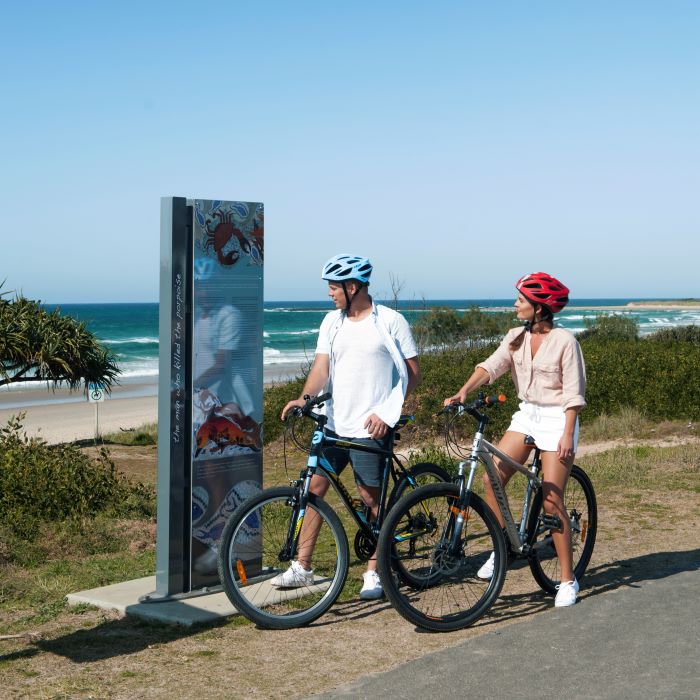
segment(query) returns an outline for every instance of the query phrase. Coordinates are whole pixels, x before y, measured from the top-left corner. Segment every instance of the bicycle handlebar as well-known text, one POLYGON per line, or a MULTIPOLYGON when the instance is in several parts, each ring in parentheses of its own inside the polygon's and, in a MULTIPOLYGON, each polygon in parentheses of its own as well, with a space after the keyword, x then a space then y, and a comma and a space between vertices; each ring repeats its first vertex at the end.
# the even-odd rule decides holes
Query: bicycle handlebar
POLYGON ((460 415, 463 413, 477 410, 483 408, 496 406, 506 401, 506 397, 503 393, 497 396, 485 396, 481 395, 474 401, 468 404, 456 403, 446 406, 435 415, 441 415, 451 413, 456 413, 460 415))
POLYGON ((304 397, 305 403, 303 407, 295 407, 292 412, 295 416, 304 415, 314 418, 318 417, 310 410, 316 406, 320 407, 333 396, 328 392, 318 396, 313 396, 305 395, 304 397))

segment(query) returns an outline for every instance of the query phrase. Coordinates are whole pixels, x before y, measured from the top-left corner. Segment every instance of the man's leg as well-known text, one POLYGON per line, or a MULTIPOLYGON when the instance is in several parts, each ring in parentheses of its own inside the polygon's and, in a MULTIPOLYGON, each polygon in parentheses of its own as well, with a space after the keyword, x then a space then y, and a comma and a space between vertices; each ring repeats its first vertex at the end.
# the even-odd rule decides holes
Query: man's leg
MULTIPOLYGON (((379 507, 379 500, 381 493, 381 487, 371 486, 367 486, 357 482, 357 489, 364 503, 369 507, 371 516, 369 520, 374 521, 377 519, 379 507)), ((370 571, 376 571, 376 550, 369 559, 367 570, 370 571)))
MULTIPOLYGON (((307 508, 299 539, 297 560, 305 570, 312 570, 312 560, 313 552, 322 524, 322 517, 312 508, 307 508)), ((310 488, 311 493, 321 498, 325 496, 330 485, 328 479, 316 473, 311 479, 310 488)))
MULTIPOLYGON (((297 560, 307 571, 311 570, 313 552, 322 524, 322 517, 313 509, 307 509, 300 535, 297 553, 297 560)), ((347 449, 331 447, 325 449, 323 454, 338 475, 340 475, 351 459, 347 449)), ((324 498, 330 486, 329 480, 324 476, 318 473, 312 477, 310 485, 310 492, 320 498, 324 498)), ((337 437, 332 431, 327 431, 330 436, 337 437)))

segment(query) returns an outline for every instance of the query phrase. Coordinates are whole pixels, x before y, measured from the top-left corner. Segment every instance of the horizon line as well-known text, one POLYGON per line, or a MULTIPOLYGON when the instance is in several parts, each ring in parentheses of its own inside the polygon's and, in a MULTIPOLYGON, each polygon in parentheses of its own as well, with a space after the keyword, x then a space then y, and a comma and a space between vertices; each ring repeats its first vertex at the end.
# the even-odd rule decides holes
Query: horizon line
MULTIPOLYGON (((626 296, 622 297, 612 296, 602 297, 579 297, 569 300, 569 306, 574 305, 578 302, 603 301, 611 301, 670 302, 700 302, 700 297, 664 297, 656 296, 648 297, 626 296)), ((429 302, 447 302, 506 301, 511 302, 513 297, 439 297, 433 298, 423 297, 419 299, 398 299, 398 304, 429 302)), ((46 306, 79 305, 137 304, 148 305, 159 304, 160 300, 146 301, 46 301, 38 300, 40 304, 46 306)), ((306 303, 325 303, 328 299, 270 299, 264 298, 262 303, 283 303, 287 304, 306 303)), ((393 299, 377 297, 377 301, 394 303, 393 299)))

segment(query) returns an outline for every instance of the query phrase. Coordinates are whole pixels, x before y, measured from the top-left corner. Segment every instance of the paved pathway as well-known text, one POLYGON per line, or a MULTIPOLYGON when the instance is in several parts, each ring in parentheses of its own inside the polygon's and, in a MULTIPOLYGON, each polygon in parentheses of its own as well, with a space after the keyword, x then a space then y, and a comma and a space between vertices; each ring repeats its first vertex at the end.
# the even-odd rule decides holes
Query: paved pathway
POLYGON ((387 672, 368 676, 315 698, 385 698, 486 698, 490 700, 535 698, 638 699, 698 699, 700 695, 700 560, 696 569, 622 588, 610 593, 587 597, 571 609, 555 609, 527 620, 431 654, 387 672))

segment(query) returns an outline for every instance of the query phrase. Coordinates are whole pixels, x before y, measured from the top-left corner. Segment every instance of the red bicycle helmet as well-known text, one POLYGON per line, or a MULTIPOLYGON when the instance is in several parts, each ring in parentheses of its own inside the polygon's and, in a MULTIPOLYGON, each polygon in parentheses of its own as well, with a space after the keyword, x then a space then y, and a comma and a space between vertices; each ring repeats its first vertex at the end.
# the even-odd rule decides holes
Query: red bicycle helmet
POLYGON ((516 284, 516 289, 532 303, 544 305, 554 314, 558 313, 568 304, 569 298, 569 289, 555 278, 548 274, 543 272, 536 272, 523 276, 516 284))

